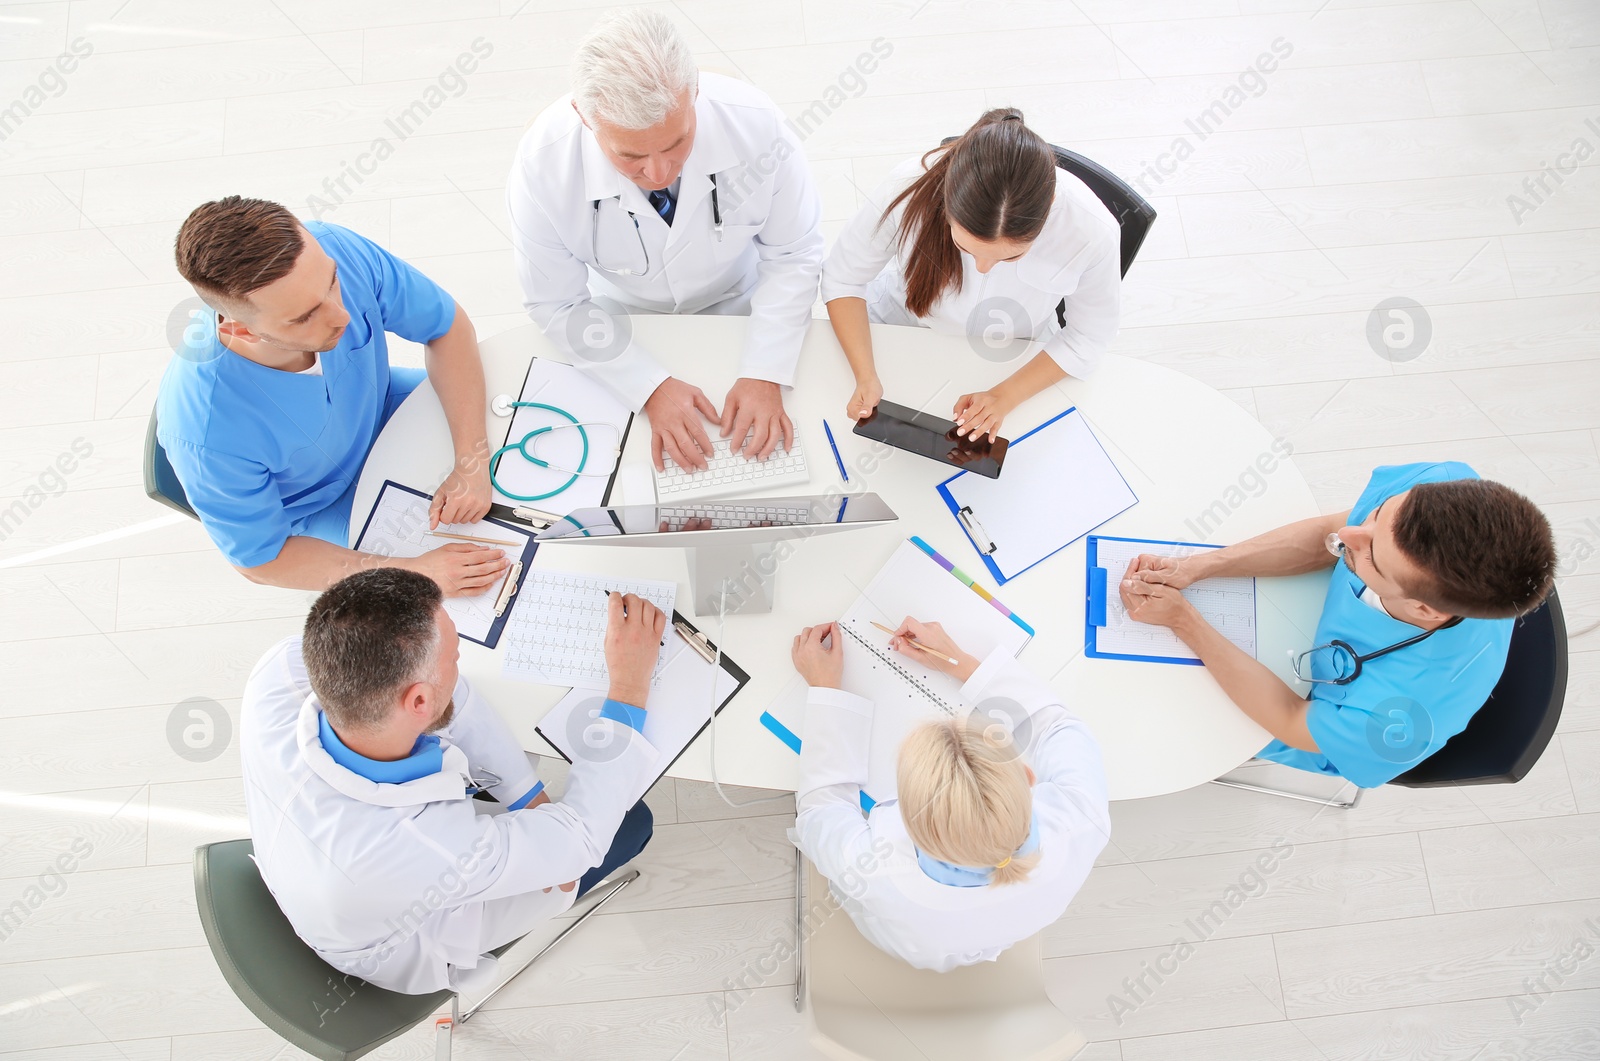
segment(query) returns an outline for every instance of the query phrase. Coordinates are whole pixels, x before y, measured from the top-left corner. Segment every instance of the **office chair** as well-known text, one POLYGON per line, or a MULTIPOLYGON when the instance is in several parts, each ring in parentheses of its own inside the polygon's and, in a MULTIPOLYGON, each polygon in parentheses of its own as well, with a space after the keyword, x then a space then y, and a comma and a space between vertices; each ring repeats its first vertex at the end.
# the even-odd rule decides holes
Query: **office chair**
MULTIPOLYGON (((1568 677, 1568 644, 1563 612, 1555 590, 1539 608, 1515 620, 1505 668, 1490 696, 1464 729, 1433 754, 1388 783, 1412 788, 1517 783, 1525 777, 1546 749, 1560 720, 1568 677)), ((1361 788, 1349 800, 1327 799, 1217 778, 1212 783, 1344 809, 1352 808, 1361 800, 1361 788)))
MULTIPOLYGON (((600 885, 585 898, 605 893, 531 958, 463 1014, 458 995, 449 989, 417 996, 385 990, 331 967, 298 937, 261 878, 253 860, 250 839, 209 843, 195 849, 194 880, 200 918, 211 951, 231 989, 260 1021, 292 1045, 324 1061, 354 1061, 426 1019, 448 999, 452 1016, 436 1020, 436 1057, 448 1060, 453 1027, 470 1019, 495 995, 640 876, 636 869, 600 885)), ((499 958, 519 941, 513 941, 490 952, 499 958)))
POLYGON ((146 432, 143 457, 144 490, 149 498, 197 520, 197 514, 188 503, 185 490, 158 439, 158 421, 156 409, 152 408, 146 432))
MULTIPOLYGON (((1005 1058, 1009 1061, 1066 1061, 1082 1049, 1087 1041, 1047 996, 1044 985, 1040 936, 1024 940, 1003 952, 996 961, 960 967, 944 973, 916 969, 881 950, 861 936, 848 915, 828 898, 827 911, 810 935, 810 959, 797 957, 797 969, 803 970, 811 1044, 823 1055, 843 1061, 912 1057, 929 1061, 967 1061, 974 1058, 1005 1058)), ((819 898, 827 896, 828 883, 812 866, 809 875, 808 893, 819 898)))
MULTIPOLYGON (((1056 145, 1050 145, 1055 156, 1057 166, 1082 180, 1101 201, 1119 224, 1121 234, 1120 269, 1124 278, 1157 216, 1153 207, 1128 184, 1108 169, 1080 154, 1056 145)), ((1058 308, 1058 320, 1064 324, 1064 301, 1058 308)), ((941 146, 947 145, 958 138, 953 136, 941 140, 941 146)))
POLYGON ((1121 274, 1125 276, 1157 216, 1153 207, 1124 181, 1105 167, 1071 150, 1052 144, 1057 166, 1078 177, 1094 192, 1118 222, 1121 232, 1120 262, 1121 274))

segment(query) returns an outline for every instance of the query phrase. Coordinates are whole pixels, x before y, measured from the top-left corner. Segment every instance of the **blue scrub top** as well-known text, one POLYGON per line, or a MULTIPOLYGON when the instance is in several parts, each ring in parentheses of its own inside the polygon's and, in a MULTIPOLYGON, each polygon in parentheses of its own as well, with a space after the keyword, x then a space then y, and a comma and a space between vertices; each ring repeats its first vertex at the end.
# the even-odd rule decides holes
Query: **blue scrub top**
POLYGON ((158 398, 158 438, 209 535, 231 564, 251 568, 275 560, 289 536, 307 534, 345 545, 353 490, 367 455, 388 415, 423 377, 419 370, 389 367, 386 330, 418 343, 429 343, 449 331, 457 307, 452 297, 420 272, 364 237, 337 225, 311 221, 304 226, 337 264, 342 300, 352 319, 334 349, 320 355, 322 375, 303 375, 265 367, 227 349, 216 336, 214 314, 203 315, 210 334, 168 364, 158 398))
MULTIPOLYGON (((1364 788, 1381 786, 1433 754, 1464 727, 1488 698, 1504 669, 1514 619, 1467 619, 1420 642, 1368 662, 1354 681, 1343 686, 1321 683, 1312 686, 1306 723, 1320 753, 1304 752, 1274 740, 1258 756, 1305 770, 1343 777, 1364 788)), ((1342 561, 1333 570, 1314 646, 1342 639, 1364 656, 1421 633, 1422 629, 1378 611, 1359 600, 1365 586, 1342 561)), ((1423 483, 1479 478, 1473 469, 1459 461, 1381 467, 1375 470, 1348 517, 1351 524, 1361 524, 1382 501, 1423 483)))

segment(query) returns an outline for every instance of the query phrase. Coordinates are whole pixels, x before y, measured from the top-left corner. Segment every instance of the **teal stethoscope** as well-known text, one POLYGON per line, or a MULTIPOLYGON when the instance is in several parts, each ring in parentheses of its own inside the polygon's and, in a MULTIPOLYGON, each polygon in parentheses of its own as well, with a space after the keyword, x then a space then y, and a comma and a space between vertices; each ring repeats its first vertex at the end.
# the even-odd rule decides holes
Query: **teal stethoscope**
POLYGON ((597 472, 585 471, 591 450, 587 428, 603 427, 615 432, 620 440, 621 432, 617 425, 603 422, 581 422, 566 410, 547 403, 511 399, 508 395, 497 395, 490 406, 497 416, 510 416, 518 409, 534 409, 546 411, 567 421, 536 428, 526 433, 520 441, 506 443, 492 454, 490 464, 491 486, 502 495, 516 501, 529 502, 541 501, 562 493, 584 476, 610 477, 612 468, 597 472), (520 452, 524 459, 535 466, 568 477, 561 485, 544 493, 525 495, 514 493, 497 481, 496 473, 501 457, 511 451, 520 452), (582 443, 582 451, 576 468, 558 467, 536 455, 537 441, 548 438, 556 431, 577 430, 582 443))

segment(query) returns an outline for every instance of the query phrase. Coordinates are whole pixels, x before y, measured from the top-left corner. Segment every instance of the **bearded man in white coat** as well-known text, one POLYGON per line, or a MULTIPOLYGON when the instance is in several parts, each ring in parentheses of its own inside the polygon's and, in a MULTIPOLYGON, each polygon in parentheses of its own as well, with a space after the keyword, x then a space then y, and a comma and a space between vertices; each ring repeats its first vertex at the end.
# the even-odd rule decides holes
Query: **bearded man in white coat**
POLYGON ((659 753, 642 737, 643 708, 665 621, 659 610, 635 596, 611 595, 606 649, 611 690, 589 747, 599 760, 574 762, 562 801, 552 802, 506 722, 459 676, 459 640, 438 586, 426 576, 394 567, 353 574, 325 591, 312 606, 302 637, 286 639, 266 654, 248 680, 241 709, 242 764, 254 856, 262 877, 297 934, 332 966, 382 987, 405 993, 479 989, 495 979, 494 950, 558 913, 645 847, 653 826, 647 806, 629 800, 656 768, 659 753))

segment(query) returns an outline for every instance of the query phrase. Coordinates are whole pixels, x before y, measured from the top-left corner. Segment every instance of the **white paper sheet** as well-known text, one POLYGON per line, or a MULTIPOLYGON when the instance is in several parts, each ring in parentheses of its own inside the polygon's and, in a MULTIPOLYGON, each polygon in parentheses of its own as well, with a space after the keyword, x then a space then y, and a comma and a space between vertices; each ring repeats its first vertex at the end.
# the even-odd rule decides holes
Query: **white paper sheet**
POLYGON ((970 473, 953 478, 946 488, 958 508, 969 507, 984 536, 998 547, 988 557, 1005 579, 1010 579, 1134 505, 1138 500, 1078 410, 1072 410, 1012 444, 998 480, 970 473))
MULTIPOLYGON (((714 666, 690 648, 669 626, 667 647, 663 649, 665 663, 647 699, 643 736, 658 750, 663 773, 712 717, 712 712, 738 688, 738 679, 720 665, 714 666)), ((575 689, 549 710, 537 727, 541 735, 569 759, 603 759, 607 754, 607 726, 595 724, 605 700, 603 693, 588 689, 575 689)), ((641 799, 658 778, 659 772, 643 781, 630 798, 641 799)))
POLYGON ((528 504, 554 514, 601 506, 610 476, 618 462, 623 434, 632 411, 608 390, 572 366, 537 357, 531 363, 519 400, 547 404, 566 411, 583 424, 589 440, 589 457, 582 465, 585 475, 553 497, 535 502, 522 502, 502 492, 501 487, 528 498, 561 488, 583 459, 583 438, 567 419, 546 409, 516 408, 503 444, 519 444, 531 431, 549 426, 557 429, 537 437, 529 444, 533 454, 553 467, 539 468, 515 449, 504 454, 495 466, 495 502, 511 505, 528 504))
MULTIPOLYGON (((414 557, 452 543, 453 539, 439 536, 429 529, 429 509, 432 498, 391 482, 385 482, 361 537, 354 547, 359 551, 394 557, 414 557)), ((486 642, 496 619, 495 606, 506 579, 515 568, 508 568, 507 573, 484 592, 470 597, 448 597, 443 604, 461 636, 480 643, 486 642)), ((503 550, 513 561, 520 558, 532 533, 488 521, 467 524, 440 524, 436 532, 499 540, 508 543, 503 550)))
MULTIPOLYGON (((1179 660, 1199 660, 1170 629, 1129 619, 1117 588, 1129 564, 1140 554, 1167 556, 1189 556, 1203 547, 1099 537, 1096 541, 1096 566, 1107 570, 1106 625, 1097 629, 1095 647, 1098 652, 1179 660)), ((1256 653, 1256 586, 1254 577, 1224 577, 1201 580, 1183 590, 1183 595, 1195 606, 1203 618, 1239 648, 1254 658, 1256 653)))

